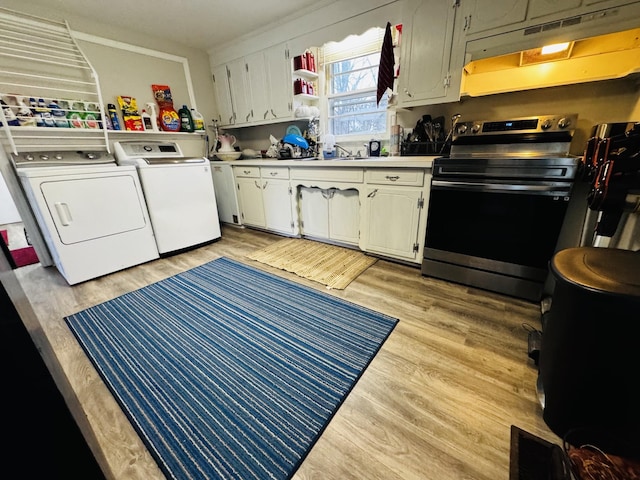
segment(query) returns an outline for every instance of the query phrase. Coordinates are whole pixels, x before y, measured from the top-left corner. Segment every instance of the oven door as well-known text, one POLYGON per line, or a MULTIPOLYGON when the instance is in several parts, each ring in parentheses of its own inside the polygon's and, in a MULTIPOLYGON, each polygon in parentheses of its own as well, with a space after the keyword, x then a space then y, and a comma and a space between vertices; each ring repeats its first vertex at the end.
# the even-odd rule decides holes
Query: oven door
POLYGON ((433 178, 431 187, 422 273, 428 275, 537 301, 548 272, 548 264, 555 250, 569 201, 572 182, 516 180, 464 179, 449 180, 433 178))

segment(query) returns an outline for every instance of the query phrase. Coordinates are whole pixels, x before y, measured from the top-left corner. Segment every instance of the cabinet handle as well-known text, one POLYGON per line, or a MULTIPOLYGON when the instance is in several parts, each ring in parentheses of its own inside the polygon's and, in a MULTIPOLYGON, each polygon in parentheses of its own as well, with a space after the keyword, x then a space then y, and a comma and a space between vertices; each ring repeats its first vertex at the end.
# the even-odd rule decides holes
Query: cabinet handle
POLYGON ((331 198, 331 190, 322 189, 321 192, 322 196, 327 200, 331 198))
POLYGON ((246 175, 250 174, 252 172, 248 170, 245 170, 242 172, 246 175))
POLYGON ((264 186, 263 184, 262 189, 266 189, 267 185, 268 185, 268 181, 265 181, 264 186))
POLYGON ((249 122, 248 121, 251 116, 251 112, 249 112, 245 118, 245 122, 249 122))
POLYGON ((259 189, 261 189, 261 187, 257 180, 254 180, 255 186, 259 189))
POLYGON ((268 110, 264 112, 263 118, 265 121, 269 112, 269 110, 268 110))
POLYGON ((273 110, 272 108, 270 111, 274 118, 277 118, 277 116, 273 110))
POLYGON ((277 176, 278 174, 278 172, 270 172, 269 174, 273 177, 277 176))
POLYGON ((370 192, 367 196, 369 198, 370 198, 374 197, 377 193, 378 189, 374 189, 374 190, 370 192))
POLYGON ((385 176, 386 179, 390 181, 397 181, 400 177, 396 175, 397 176, 387 176, 389 175, 385 176))
POLYGON ((409 97, 413 97, 413 96, 406 87, 405 89, 404 87, 404 93, 409 97))

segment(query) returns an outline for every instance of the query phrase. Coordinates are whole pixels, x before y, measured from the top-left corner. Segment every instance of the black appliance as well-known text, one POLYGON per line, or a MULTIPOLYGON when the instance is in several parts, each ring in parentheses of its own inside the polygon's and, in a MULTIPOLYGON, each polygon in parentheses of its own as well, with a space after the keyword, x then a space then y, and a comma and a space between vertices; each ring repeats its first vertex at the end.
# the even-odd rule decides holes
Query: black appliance
POLYGON ((434 159, 422 274, 534 301, 541 300, 543 288, 549 274, 548 264, 557 248, 579 165, 579 158, 568 153, 577 120, 577 114, 547 115, 496 121, 458 121, 453 132, 450 156, 434 159))

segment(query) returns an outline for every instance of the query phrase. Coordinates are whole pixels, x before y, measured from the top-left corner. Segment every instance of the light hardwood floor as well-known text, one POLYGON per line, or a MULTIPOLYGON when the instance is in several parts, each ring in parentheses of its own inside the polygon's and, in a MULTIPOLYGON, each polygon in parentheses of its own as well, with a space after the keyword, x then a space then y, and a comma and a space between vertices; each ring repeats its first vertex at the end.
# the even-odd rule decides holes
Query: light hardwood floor
POLYGON ((222 240, 192 251, 165 258, 70 287, 55 269, 32 265, 15 271, 31 305, 23 305, 24 320, 107 478, 126 480, 164 478, 67 327, 62 317, 222 256, 226 256, 398 318, 399 323, 295 474, 294 480, 321 479, 368 479, 497 480, 509 478, 510 426, 514 425, 557 444, 562 443, 544 423, 536 392, 537 369, 527 355, 527 332, 522 325, 526 323, 539 327, 540 305, 421 276, 419 268, 379 260, 344 290, 327 290, 324 286, 247 259, 244 255, 281 239, 276 235, 224 226, 222 240))

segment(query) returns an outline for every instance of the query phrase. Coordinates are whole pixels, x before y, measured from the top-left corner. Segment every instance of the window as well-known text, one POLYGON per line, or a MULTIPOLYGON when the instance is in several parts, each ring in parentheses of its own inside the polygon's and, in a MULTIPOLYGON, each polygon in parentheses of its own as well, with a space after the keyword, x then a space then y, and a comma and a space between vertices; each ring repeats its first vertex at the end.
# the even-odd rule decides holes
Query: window
POLYGON ((369 138, 387 133, 387 95, 383 96, 378 106, 376 102, 378 69, 384 29, 374 27, 361 36, 352 36, 339 43, 330 43, 323 48, 323 61, 326 78, 327 130, 335 136, 348 136, 355 140, 359 137, 369 138))

